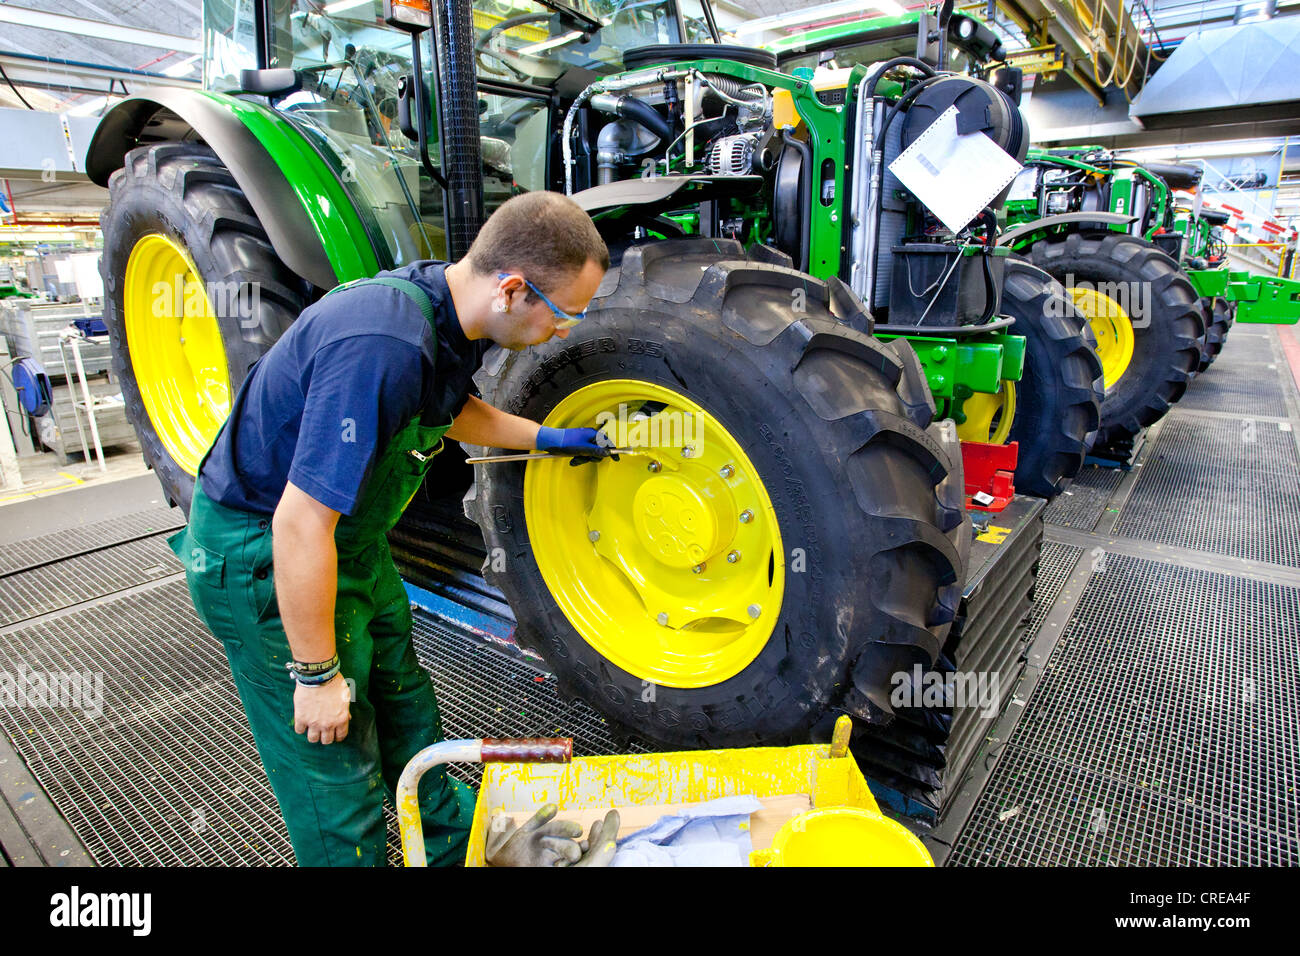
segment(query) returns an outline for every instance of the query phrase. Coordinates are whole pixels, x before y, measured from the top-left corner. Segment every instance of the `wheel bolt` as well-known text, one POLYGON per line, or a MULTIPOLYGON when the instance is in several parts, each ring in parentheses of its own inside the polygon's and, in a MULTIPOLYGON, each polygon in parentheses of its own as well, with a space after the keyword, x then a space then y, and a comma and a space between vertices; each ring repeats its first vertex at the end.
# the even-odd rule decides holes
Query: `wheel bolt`
POLYGON ((728 563, 734 564, 740 560, 740 552, 736 550, 733 550, 728 553, 727 558, 728 563))
POLYGON ((734 474, 734 468, 730 463, 722 467, 719 471, 720 476, 725 479, 730 479, 734 474))
POLYGON ((600 537, 600 532, 596 530, 591 530, 588 535, 589 541, 594 543, 598 541, 600 537))
POLYGON ((681 453, 683 458, 689 458, 693 456, 694 450, 692 446, 684 446, 681 453))
POLYGON ((739 521, 743 524, 749 523, 753 517, 752 511, 746 508, 739 516, 739 521))
POLYGON ((657 473, 661 471, 662 467, 661 463, 656 460, 651 460, 647 466, 647 470, 653 473, 657 473))
POLYGON ((705 564, 701 563, 693 566, 692 569, 693 573, 698 574, 702 573, 705 568, 705 564))
POLYGON ((750 604, 747 610, 750 617, 756 620, 761 614, 761 607, 757 604, 750 604))
POLYGON ((665 612, 660 612, 657 616, 657 621, 659 625, 664 626, 668 626, 668 614, 665 612))

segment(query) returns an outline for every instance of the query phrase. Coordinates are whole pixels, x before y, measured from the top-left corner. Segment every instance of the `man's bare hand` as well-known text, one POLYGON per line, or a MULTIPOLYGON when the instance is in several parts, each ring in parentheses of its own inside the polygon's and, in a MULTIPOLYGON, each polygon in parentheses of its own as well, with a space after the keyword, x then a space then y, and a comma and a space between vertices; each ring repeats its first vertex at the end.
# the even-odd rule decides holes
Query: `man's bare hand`
POLYGON ((327 683, 317 686, 298 685, 295 690, 294 703, 295 733, 306 733, 309 742, 327 744, 346 739, 350 718, 350 687, 342 675, 338 674, 327 683))

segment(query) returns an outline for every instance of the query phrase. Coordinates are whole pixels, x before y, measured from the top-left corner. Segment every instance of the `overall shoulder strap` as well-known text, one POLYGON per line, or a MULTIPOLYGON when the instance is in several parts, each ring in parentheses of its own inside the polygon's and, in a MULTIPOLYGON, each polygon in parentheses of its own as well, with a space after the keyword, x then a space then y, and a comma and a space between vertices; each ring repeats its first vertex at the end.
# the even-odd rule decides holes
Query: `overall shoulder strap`
POLYGON ((435 326, 434 306, 428 294, 417 284, 409 280, 393 277, 374 277, 355 280, 334 287, 327 295, 343 290, 367 284, 380 285, 396 289, 405 295, 417 305, 426 321, 431 327, 435 326))

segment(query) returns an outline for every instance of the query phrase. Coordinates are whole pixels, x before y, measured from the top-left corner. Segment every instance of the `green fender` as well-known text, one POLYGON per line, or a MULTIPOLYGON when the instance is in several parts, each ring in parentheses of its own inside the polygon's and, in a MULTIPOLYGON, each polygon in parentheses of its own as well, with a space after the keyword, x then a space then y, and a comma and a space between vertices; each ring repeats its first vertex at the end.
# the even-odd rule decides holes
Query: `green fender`
POLYGON ((215 151, 244 192, 279 257, 293 271, 325 291, 344 281, 370 276, 393 263, 380 260, 377 250, 385 246, 372 240, 361 217, 330 164, 288 119, 266 105, 226 94, 189 89, 159 89, 118 102, 102 119, 87 150, 85 168, 90 180, 105 188, 131 148, 166 141, 202 141, 215 151))

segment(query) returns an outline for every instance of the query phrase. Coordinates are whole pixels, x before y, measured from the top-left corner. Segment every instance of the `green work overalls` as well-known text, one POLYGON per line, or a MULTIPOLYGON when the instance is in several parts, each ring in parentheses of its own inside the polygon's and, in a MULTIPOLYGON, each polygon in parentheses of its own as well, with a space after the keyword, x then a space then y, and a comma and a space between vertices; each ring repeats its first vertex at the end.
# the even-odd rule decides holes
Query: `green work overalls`
MULTIPOLYGON (((354 515, 341 517, 334 535, 339 557, 334 634, 343 677, 355 686, 347 738, 327 746, 294 732, 294 681, 284 666, 292 657, 278 611, 273 576, 270 518, 221 506, 196 487, 187 527, 168 541, 185 566, 192 600, 205 625, 221 640, 263 764, 284 817, 299 865, 384 865, 386 858, 385 793, 391 800, 405 763, 419 750, 442 739, 440 719, 429 675, 419 666, 411 641, 412 618, 407 595, 385 539, 418 489, 450 423, 429 428, 416 417, 395 435, 372 469, 354 515)), ((421 807, 429 866, 463 862, 474 802, 473 791, 435 767, 421 782, 421 807)), ((402 279, 367 280, 398 288, 417 302, 433 327, 433 306, 419 287, 402 279)))

